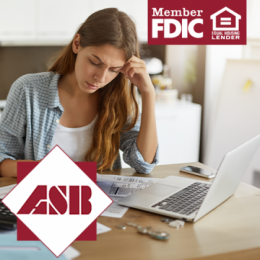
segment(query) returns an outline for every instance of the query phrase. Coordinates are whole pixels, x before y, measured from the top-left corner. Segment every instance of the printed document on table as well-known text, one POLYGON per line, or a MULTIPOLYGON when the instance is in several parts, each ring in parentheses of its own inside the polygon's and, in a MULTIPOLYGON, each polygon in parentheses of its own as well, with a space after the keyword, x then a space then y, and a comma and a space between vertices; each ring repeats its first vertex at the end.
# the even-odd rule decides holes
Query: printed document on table
POLYGON ((110 217, 120 218, 124 215, 128 208, 129 207, 122 206, 117 203, 117 199, 118 200, 122 197, 120 196, 111 196, 109 193, 109 191, 113 184, 115 184, 116 183, 106 182, 98 182, 97 185, 111 198, 114 202, 100 215, 110 217))
POLYGON ((132 183, 136 183, 141 184, 145 188, 158 181, 161 178, 156 178, 140 177, 130 176, 112 175, 107 175, 97 174, 97 182, 119 182, 132 183))
POLYGON ((114 202, 108 209, 103 212, 101 216, 106 216, 111 217, 120 218, 124 215, 128 208, 117 203, 119 199, 127 196, 138 190, 146 188, 153 184, 159 180, 159 178, 136 177, 130 176, 107 175, 103 175, 97 174, 97 184, 114 202))

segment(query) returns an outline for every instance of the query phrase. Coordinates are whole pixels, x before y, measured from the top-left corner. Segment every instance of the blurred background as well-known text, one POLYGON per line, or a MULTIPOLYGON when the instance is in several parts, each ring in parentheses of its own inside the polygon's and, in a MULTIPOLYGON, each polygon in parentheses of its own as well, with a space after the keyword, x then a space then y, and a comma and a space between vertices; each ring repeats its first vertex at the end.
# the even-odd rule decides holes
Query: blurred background
MULTIPOLYGON (((186 163, 198 161, 217 169, 225 153, 233 149, 249 139, 260 133, 260 122, 259 118, 260 104, 260 0, 247 0, 247 45, 242 46, 162 45, 156 45, 148 46, 147 41, 147 0, 101 0, 97 1, 91 0, 0 0, 0 109, 3 109, 8 92, 12 84, 16 79, 24 74, 42 72, 47 70, 47 65, 53 54, 60 50, 71 41, 76 31, 91 13, 104 8, 115 7, 127 13, 136 23, 140 45, 140 53, 146 64, 156 91, 156 116, 158 135, 160 147, 160 164, 186 163)), ((258 150, 244 177, 243 181, 260 188, 260 150, 258 150)), ((125 163, 122 167, 129 167, 125 163)))

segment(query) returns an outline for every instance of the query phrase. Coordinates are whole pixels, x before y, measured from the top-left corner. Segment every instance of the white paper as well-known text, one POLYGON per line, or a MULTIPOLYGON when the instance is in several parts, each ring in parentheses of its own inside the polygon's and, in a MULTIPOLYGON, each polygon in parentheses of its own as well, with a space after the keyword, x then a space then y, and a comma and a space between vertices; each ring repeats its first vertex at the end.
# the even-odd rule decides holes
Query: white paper
POLYGON ((112 229, 104 225, 97 222, 97 234, 99 234, 107 232, 111 230, 112 229))
POLYGON ((161 179, 159 178, 155 178, 141 177, 129 176, 113 175, 109 175, 97 174, 97 182, 116 182, 133 183, 137 183, 145 185, 149 185, 147 187, 156 182, 161 179))
POLYGON ((2 187, 0 187, 0 199, 4 198, 16 185, 17 184, 15 184, 11 185, 2 187))
POLYGON ((125 213, 128 209, 128 207, 120 205, 117 202, 119 199, 125 197, 123 196, 113 196, 107 192, 105 191, 109 191, 113 183, 109 182, 99 182, 98 185, 114 202, 100 215, 102 216, 113 217, 117 218, 121 218, 125 213))
POLYGON ((130 176, 131 177, 126 176, 110 175, 103 175, 97 174, 97 185, 115 202, 105 210, 100 216, 106 216, 111 217, 120 218, 124 215, 128 208, 117 203, 119 199, 127 196, 138 190, 146 188, 153 184, 159 180, 159 178, 136 177, 130 176))
POLYGON ((65 253, 63 253, 66 259, 71 260, 79 256, 80 254, 80 252, 76 250, 76 249, 71 246, 67 248, 64 252, 65 253))

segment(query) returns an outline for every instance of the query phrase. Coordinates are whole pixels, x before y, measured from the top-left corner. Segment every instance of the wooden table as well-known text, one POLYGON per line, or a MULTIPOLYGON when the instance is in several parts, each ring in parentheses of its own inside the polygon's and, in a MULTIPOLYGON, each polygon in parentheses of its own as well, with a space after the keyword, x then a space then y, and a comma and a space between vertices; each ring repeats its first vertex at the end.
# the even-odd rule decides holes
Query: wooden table
MULTIPOLYGON (((165 223, 160 221, 161 215, 155 214, 133 209, 129 209, 121 219, 106 217, 99 217, 98 222, 113 229, 97 236, 97 241, 76 241, 71 245, 82 253, 77 259, 106 260, 131 260, 135 259, 150 260, 155 260, 160 259, 165 260, 172 259, 176 260, 183 259, 219 259, 223 260, 228 259, 236 260, 245 259, 260 259, 260 190, 254 187, 241 182, 234 195, 214 210, 199 220, 195 223, 186 223, 184 227, 179 229, 171 228, 165 223), (168 241, 159 241, 138 233, 135 228, 129 227, 125 230, 116 229, 116 225, 125 224, 128 222, 133 222, 145 226, 150 226, 170 233, 170 237, 168 241)), ((162 178, 172 175, 201 180, 201 178, 188 174, 179 172, 179 168, 188 164, 181 164, 156 166, 150 175, 137 175, 133 169, 121 169, 114 172, 104 172, 104 174, 115 174, 127 176, 142 176, 162 178)), ((0 186, 3 186, 15 183, 17 179, 7 178, 0 178, 0 186)), ((209 170, 210 168, 200 163, 188 163, 191 165, 198 166, 209 170)))

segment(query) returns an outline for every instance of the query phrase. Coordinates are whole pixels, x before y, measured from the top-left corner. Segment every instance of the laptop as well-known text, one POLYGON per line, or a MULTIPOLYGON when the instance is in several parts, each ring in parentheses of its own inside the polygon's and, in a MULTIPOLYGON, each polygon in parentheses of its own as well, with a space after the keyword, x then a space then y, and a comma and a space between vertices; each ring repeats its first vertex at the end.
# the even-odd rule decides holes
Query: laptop
POLYGON ((118 203, 122 205, 167 216, 185 220, 191 222, 195 222, 232 196, 236 190, 250 162, 260 145, 260 134, 225 155, 219 167, 215 178, 212 184, 204 181, 199 181, 177 176, 169 176, 161 180, 145 189, 136 192, 126 197, 119 200, 118 203))

